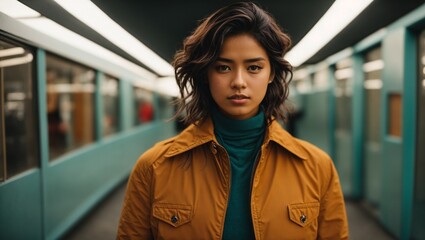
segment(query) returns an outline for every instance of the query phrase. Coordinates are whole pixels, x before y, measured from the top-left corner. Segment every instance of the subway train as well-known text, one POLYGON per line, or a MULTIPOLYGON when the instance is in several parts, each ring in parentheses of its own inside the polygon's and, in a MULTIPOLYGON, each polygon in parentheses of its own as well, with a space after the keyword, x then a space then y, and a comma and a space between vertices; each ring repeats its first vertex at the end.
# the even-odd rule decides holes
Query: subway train
POLYGON ((293 104, 294 112, 290 120, 292 133, 300 138, 308 140, 325 150, 333 159, 338 171, 345 198, 359 200, 366 210, 390 233, 397 239, 425 239, 425 163, 425 4, 408 14, 352 46, 337 53, 317 64, 296 69, 292 83, 290 100, 293 104))
MULTIPOLYGON (((109 53, 98 48, 94 53, 57 39, 64 36, 52 36, 0 12, 0 239, 57 239, 61 237, 110 192, 127 178, 138 156, 156 142, 176 134, 175 121, 171 120, 175 109, 170 102, 174 97, 156 84, 157 75, 116 56, 105 58, 109 53)), ((296 136, 316 144, 331 156, 338 171, 345 198, 357 201, 390 233, 397 239, 425 239, 425 129, 425 4, 352 46, 337 53, 316 64, 295 68, 288 102, 293 109, 286 127, 296 136)))
MULTIPOLYGON (((174 123, 168 120, 173 116, 174 108, 170 103, 172 96, 161 92, 155 84, 156 75, 97 46, 94 54, 55 38, 62 37, 70 38, 74 36, 52 36, 41 32, 0 12, 0 239, 57 239, 61 236, 115 187, 126 179, 138 156, 157 141, 175 135, 174 123)), ((84 48, 92 43, 84 42, 84 48)))

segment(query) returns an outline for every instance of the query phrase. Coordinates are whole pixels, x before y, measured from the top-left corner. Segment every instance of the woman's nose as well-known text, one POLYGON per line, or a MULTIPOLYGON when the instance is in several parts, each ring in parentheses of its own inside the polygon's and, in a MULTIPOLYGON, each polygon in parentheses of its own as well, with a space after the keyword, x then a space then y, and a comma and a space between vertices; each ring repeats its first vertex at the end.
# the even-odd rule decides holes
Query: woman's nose
POLYGON ((231 83, 231 87, 237 89, 246 88, 246 83, 243 72, 242 70, 237 70, 239 71, 236 71, 231 83))

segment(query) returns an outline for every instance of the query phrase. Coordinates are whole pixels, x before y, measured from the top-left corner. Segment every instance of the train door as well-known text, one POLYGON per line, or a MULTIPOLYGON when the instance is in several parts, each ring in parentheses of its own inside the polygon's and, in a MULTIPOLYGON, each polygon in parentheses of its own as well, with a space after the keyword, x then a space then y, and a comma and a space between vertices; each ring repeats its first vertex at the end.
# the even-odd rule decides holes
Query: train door
POLYGON ((401 231, 408 220, 407 213, 403 211, 404 207, 403 198, 405 187, 403 178, 408 176, 404 172, 408 170, 406 164, 409 159, 405 154, 412 143, 410 143, 410 132, 408 129, 409 125, 413 127, 414 119, 410 119, 409 109, 411 106, 407 105, 410 101, 411 94, 409 92, 411 82, 415 81, 413 69, 414 59, 408 61, 412 46, 405 41, 410 37, 404 29, 398 29, 400 30, 388 32, 381 41, 382 55, 385 65, 382 71, 382 77, 383 81, 381 99, 381 147, 382 145, 381 183, 379 209, 379 219, 383 226, 391 233, 400 239, 401 231))
POLYGON ((42 197, 40 161, 37 142, 38 132, 36 109, 37 104, 34 63, 34 51, 28 47, 10 39, 0 35, 0 239, 42 239, 42 197))
POLYGON ((381 47, 376 47, 365 53, 363 66, 364 78, 363 86, 364 92, 364 116, 363 151, 363 193, 364 199, 368 206, 370 206, 373 213, 378 213, 376 211, 379 207, 381 184, 381 163, 382 165, 380 132, 381 126, 381 99, 382 77, 382 69, 384 64, 381 55, 381 47))
POLYGON ((417 137, 415 171, 415 179, 413 209, 413 215, 414 221, 412 221, 412 239, 425 239, 425 221, 423 217, 425 214, 425 147, 425 30, 420 34, 419 41, 419 59, 418 90, 418 100, 417 123, 418 123, 417 130, 417 137))

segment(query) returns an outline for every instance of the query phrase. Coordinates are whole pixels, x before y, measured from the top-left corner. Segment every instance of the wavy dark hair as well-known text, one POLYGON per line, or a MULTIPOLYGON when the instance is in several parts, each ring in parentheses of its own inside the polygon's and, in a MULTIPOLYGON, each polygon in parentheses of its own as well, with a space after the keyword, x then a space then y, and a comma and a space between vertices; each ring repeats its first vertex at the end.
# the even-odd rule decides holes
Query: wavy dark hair
POLYGON ((211 95, 208 84, 207 73, 209 66, 215 62, 219 56, 222 45, 227 37, 245 33, 249 34, 255 38, 262 46, 266 50, 271 66, 271 73, 274 77, 273 81, 269 85, 265 96, 261 104, 266 117, 269 121, 273 118, 281 120, 286 120, 286 107, 284 103, 288 96, 288 85, 292 78, 292 66, 283 57, 291 45, 291 41, 288 35, 284 33, 271 15, 253 3, 249 2, 235 3, 217 10, 201 22, 194 32, 185 39, 183 43, 183 48, 176 53, 173 64, 175 71, 176 80, 179 87, 181 97, 177 101, 178 106, 177 115, 184 113, 182 120, 187 124, 195 124, 199 121, 205 120, 209 116, 210 108, 215 103, 211 95))

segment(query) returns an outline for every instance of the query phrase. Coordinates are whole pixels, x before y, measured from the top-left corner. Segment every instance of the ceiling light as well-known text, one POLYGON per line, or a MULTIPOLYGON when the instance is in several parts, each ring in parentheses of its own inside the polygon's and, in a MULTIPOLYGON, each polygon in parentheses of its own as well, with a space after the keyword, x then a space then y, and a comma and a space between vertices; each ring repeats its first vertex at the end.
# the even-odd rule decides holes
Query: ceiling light
POLYGON ((19 2, 15 0, 1 0, 0 3, 0 12, 2 12, 14 18, 23 18, 36 17, 40 16, 40 14, 32 9, 19 2))
POLYGON ((152 73, 106 49, 87 39, 63 27, 56 23, 51 20, 44 17, 38 17, 40 18, 25 19, 21 19, 21 22, 40 32, 41 32, 59 41, 91 54, 99 58, 106 59, 112 63, 122 67, 142 77, 146 81, 154 80, 156 76, 152 73))
POLYGON ((163 59, 120 26, 94 4, 88 0, 54 0, 62 7, 71 14, 100 34, 117 46, 129 54, 154 71, 159 75, 164 76, 174 76, 174 69, 168 62, 163 59))
POLYGON ((286 58, 292 65, 296 67, 301 65, 315 54, 322 48, 344 28, 358 15, 374 0, 336 0, 329 9, 300 42, 296 45, 286 54, 286 58))

